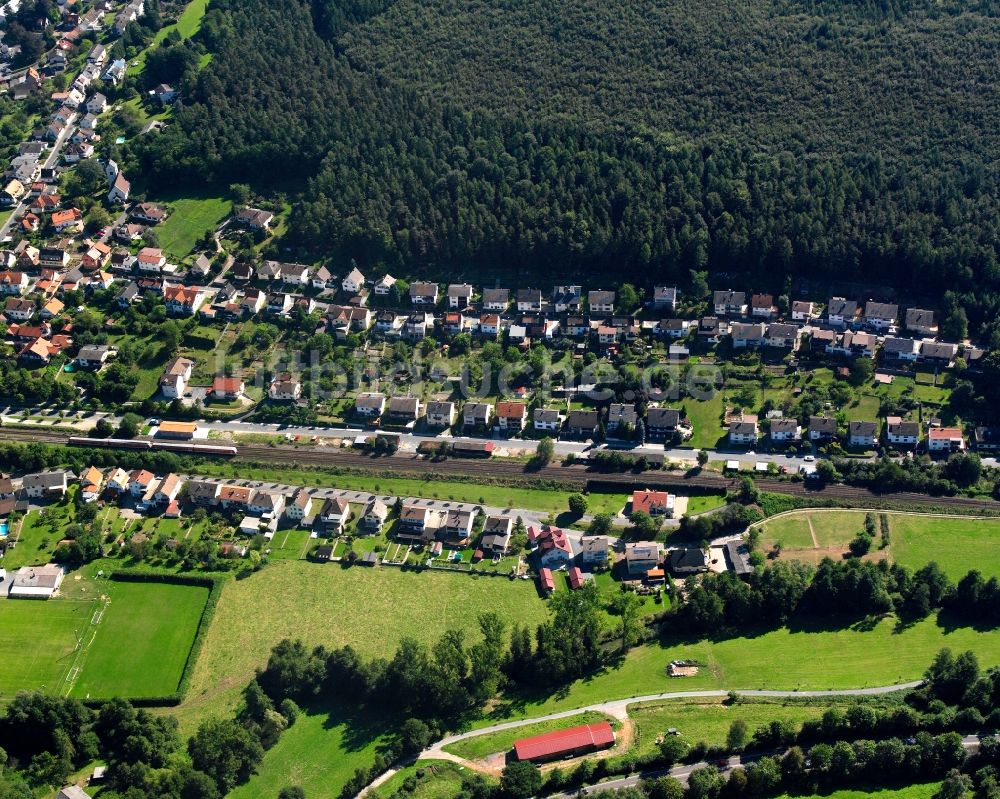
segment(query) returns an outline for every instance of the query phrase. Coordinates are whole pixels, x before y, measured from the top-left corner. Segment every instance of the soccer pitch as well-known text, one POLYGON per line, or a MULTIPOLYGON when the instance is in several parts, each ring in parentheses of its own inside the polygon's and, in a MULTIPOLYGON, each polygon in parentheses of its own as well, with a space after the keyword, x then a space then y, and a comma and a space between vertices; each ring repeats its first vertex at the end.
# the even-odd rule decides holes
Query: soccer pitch
POLYGON ((91 619, 99 603, 95 600, 9 600, 0 600, 0 651, 4 651, 4 657, 0 658, 0 701, 10 700, 19 690, 38 690, 57 694, 65 691, 65 679, 74 661, 78 637, 87 632, 91 625, 91 619))

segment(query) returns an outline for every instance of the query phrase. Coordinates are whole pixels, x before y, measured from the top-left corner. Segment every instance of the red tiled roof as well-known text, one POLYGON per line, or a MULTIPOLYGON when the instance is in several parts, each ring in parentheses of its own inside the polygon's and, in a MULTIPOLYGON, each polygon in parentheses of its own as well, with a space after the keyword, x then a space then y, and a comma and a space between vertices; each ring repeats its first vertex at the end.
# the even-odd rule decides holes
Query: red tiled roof
POLYGON ((561 730, 515 741, 514 747, 518 760, 526 760, 552 758, 582 750, 593 749, 613 745, 615 740, 614 733, 608 721, 561 730))

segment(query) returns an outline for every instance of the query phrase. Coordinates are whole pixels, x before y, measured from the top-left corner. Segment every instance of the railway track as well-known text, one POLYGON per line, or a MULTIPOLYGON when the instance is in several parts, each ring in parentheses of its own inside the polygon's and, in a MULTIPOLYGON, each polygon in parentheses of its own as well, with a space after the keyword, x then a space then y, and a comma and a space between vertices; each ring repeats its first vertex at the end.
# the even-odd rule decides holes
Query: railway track
MULTIPOLYGON (((593 471, 582 465, 551 465, 538 469, 529 469, 523 463, 498 460, 459 459, 429 460, 409 454, 376 457, 350 450, 320 447, 268 446, 244 444, 237 446, 236 461, 315 467, 333 467, 390 472, 398 476, 411 476, 421 479, 430 475, 465 479, 475 482, 476 478, 506 481, 546 481, 580 491, 589 487, 628 492, 636 488, 669 489, 680 491, 724 492, 736 486, 733 478, 709 472, 691 474, 674 471, 648 471, 640 473, 608 473, 593 471)), ((761 478, 756 480, 757 487, 763 491, 780 494, 872 506, 887 502, 1000 513, 1000 501, 962 497, 933 496, 911 492, 876 492, 867 488, 837 484, 815 488, 807 483, 761 478)), ((69 437, 59 431, 0 428, 0 441, 32 442, 65 445, 69 437)))

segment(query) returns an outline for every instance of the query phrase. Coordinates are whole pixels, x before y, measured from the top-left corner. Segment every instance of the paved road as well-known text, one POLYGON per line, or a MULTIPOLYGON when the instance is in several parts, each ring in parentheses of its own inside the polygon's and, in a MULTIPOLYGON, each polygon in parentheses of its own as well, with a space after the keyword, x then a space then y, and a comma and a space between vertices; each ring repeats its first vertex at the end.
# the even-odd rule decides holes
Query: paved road
MULTIPOLYGON (((502 723, 445 737, 428 747, 419 755, 419 759, 439 759, 464 764, 465 760, 445 751, 444 747, 462 740, 546 721, 572 717, 588 711, 602 712, 620 720, 626 719, 628 706, 637 703, 689 698, 723 698, 733 693, 747 697, 786 698, 810 698, 883 695, 911 689, 920 685, 922 680, 898 684, 852 689, 800 691, 762 690, 713 690, 669 692, 639 696, 590 705, 545 715, 502 723)), ((600 783, 601 789, 623 787, 636 784, 640 779, 667 773, 683 781, 694 769, 708 764, 703 762, 676 767, 668 772, 664 771, 632 776, 600 783)), ((358 799, 387 781, 408 763, 403 763, 384 773, 358 794, 358 799)), ((727 768, 733 768, 742 762, 738 755, 730 758, 727 768)), ((577 795, 577 790, 567 794, 559 794, 551 799, 566 799, 577 795)), ((978 738, 970 736, 968 740, 978 742, 978 738)))
MULTIPOLYGON (((51 149, 49 156, 43 163, 43 168, 51 168, 57 164, 63 147, 75 131, 75 121, 78 115, 74 114, 69 118, 69 123, 62 131, 51 149)), ((18 223, 28 207, 30 201, 26 199, 17 204, 10 215, 0 227, 0 241, 5 240, 10 234, 12 227, 18 223)))

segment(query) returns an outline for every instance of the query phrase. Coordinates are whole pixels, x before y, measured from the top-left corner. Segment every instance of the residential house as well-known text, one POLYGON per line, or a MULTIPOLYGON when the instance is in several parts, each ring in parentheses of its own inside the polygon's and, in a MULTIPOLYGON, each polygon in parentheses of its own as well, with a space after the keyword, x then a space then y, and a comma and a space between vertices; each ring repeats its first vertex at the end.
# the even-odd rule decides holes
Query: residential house
POLYGON ((855 420, 848 423, 848 445, 854 447, 874 447, 877 434, 877 423, 872 421, 855 420))
POLYGON ((374 535, 380 532, 388 517, 389 513, 388 506, 381 500, 376 498, 369 501, 365 507, 358 522, 357 529, 360 534, 369 534, 374 535))
POLYGON ((658 322, 655 329, 656 334, 664 338, 675 339, 685 338, 689 334, 691 323, 690 321, 681 319, 663 319, 658 322))
POLYGON ((61 314, 65 307, 63 302, 56 298, 51 298, 43 305, 39 312, 40 317, 45 320, 51 320, 61 314))
POLYGON ((840 335, 836 331, 824 329, 813 329, 810 334, 809 343, 809 347, 812 352, 822 352, 829 353, 838 346, 840 335))
POLYGON ((801 330, 797 325, 781 323, 772 323, 767 326, 765 337, 765 344, 770 347, 792 350, 793 352, 798 349, 801 330))
POLYGON ((930 340, 923 340, 920 345, 920 358, 927 364, 943 368, 949 368, 954 365, 954 360, 958 352, 958 347, 955 343, 938 342, 930 340))
POLYGON ((801 428, 796 419, 792 418, 779 418, 770 420, 769 431, 770 440, 777 443, 781 443, 801 440, 801 428))
POLYGON ((721 320, 717 317, 711 316, 699 320, 696 334, 698 339, 707 343, 718 343, 728 330, 728 326, 721 320))
POLYGON ((400 425, 410 425, 415 424, 422 414, 422 404, 419 398, 408 396, 400 396, 389 399, 386 411, 386 421, 391 424, 400 425))
POLYGON ((125 177, 123 173, 119 172, 115 178, 107 196, 108 202, 112 204, 122 204, 127 202, 131 189, 130 183, 125 177))
POLYGON ((619 438, 626 437, 631 437, 637 426, 638 416, 634 404, 613 403, 609 406, 606 430, 608 435, 619 438))
POLYGON ((769 320, 775 318, 778 312, 777 306, 775 305, 773 296, 769 294, 752 294, 750 304, 750 316, 757 318, 761 318, 769 320))
POLYGON ((484 311, 490 311, 505 312, 509 305, 509 290, 502 288, 483 289, 483 295, 482 306, 484 311))
POLYGON ((224 510, 245 510, 249 505, 253 497, 253 489, 245 486, 233 485, 221 485, 218 496, 219 504, 224 510))
POLYGON ((293 377, 290 373, 283 373, 276 376, 269 388, 269 398, 278 401, 297 401, 301 396, 302 391, 301 382, 293 377))
POLYGON ((904 325, 907 330, 913 333, 928 336, 933 336, 937 334, 938 330, 934 311, 917 308, 907 308, 904 319, 904 325))
POLYGON ((472 286, 468 284, 450 284, 447 288, 446 293, 448 301, 448 307, 454 309, 463 309, 468 307, 471 303, 474 291, 472 286))
POLYGON ((615 291, 599 290, 592 290, 588 292, 588 305, 591 315, 598 314, 613 314, 616 297, 615 291))
POLYGON ((173 103, 178 97, 178 92, 170 85, 161 83, 154 88, 150 93, 161 105, 168 105, 173 103))
POLYGON ((142 247, 137 256, 137 265, 140 272, 155 273, 160 273, 167 264, 167 260, 161 249, 152 247, 142 247))
POLYGON ((284 509, 286 499, 284 495, 278 492, 258 490, 253 493, 251 500, 247 504, 247 511, 251 514, 267 518, 276 518, 280 517, 284 509))
POLYGON ((743 291, 724 290, 713 292, 713 304, 716 316, 741 316, 745 314, 747 309, 746 295, 743 291))
POLYGON ((665 491, 657 491, 646 489, 633 491, 631 501, 631 513, 642 512, 652 517, 673 518, 675 507, 675 496, 665 491))
POLYGON ((568 538, 565 532, 559 528, 547 525, 528 527, 528 537, 541 565, 551 569, 569 565, 573 558, 573 552, 568 538))
POLYGON ((37 338, 22 348, 18 355, 18 359, 24 364, 31 366, 36 366, 48 364, 51 358, 59 350, 52 343, 43 338, 37 338))
POLYGON ((426 405, 425 414, 426 422, 429 427, 444 428, 449 428, 455 423, 457 414, 455 403, 450 401, 428 401, 426 405))
POLYGON ((811 416, 809 420, 808 429, 808 437, 810 441, 826 441, 834 439, 837 435, 837 422, 836 418, 828 416, 811 416))
POLYGON ((536 408, 533 414, 533 425, 535 430, 556 433, 560 430, 565 419, 565 417, 558 409, 536 408))
POLYGON ((255 289, 247 289, 240 303, 241 314, 245 316, 253 316, 263 310, 267 302, 267 295, 262 291, 255 289))
POLYGON ((507 432, 514 431, 520 431, 524 429, 528 415, 527 403, 516 401, 499 401, 496 407, 496 416, 500 429, 507 432))
POLYGON ((343 498, 338 497, 326 499, 316 517, 316 522, 329 534, 340 534, 345 528, 350 517, 350 506, 347 500, 343 498))
POLYGON ((980 426, 975 428, 972 435, 971 444, 973 448, 982 451, 995 451, 1000 450, 1000 427, 994 426, 980 426))
POLYGON ((886 336, 883 341, 882 351, 883 355, 886 360, 906 361, 911 362, 916 360, 919 356, 919 342, 913 339, 907 338, 900 338, 892 336, 886 336))
POLYGON ((852 330, 848 330, 838 336, 835 344, 827 346, 826 350, 828 354, 837 354, 854 358, 858 357, 873 358, 875 353, 878 340, 876 336, 868 333, 852 330))
POLYGON ((205 298, 204 292, 199 288, 177 285, 164 288, 164 297, 167 313, 191 316, 198 310, 205 298))
POLYGON ((266 301, 266 312, 271 315, 278 316, 286 315, 292 309, 294 300, 293 295, 283 292, 272 292, 267 294, 266 301))
POLYGON ((176 499, 184 483, 178 474, 170 473, 160 482, 155 491, 153 497, 154 504, 161 506, 166 506, 171 502, 176 499))
POLYGON ((507 554, 513 527, 513 521, 509 516, 499 515, 490 515, 486 517, 478 547, 486 557, 502 557, 507 554))
POLYGON ((832 297, 829 301, 827 307, 827 320, 829 324, 838 327, 849 327, 857 324, 859 315, 858 303, 852 300, 848 300, 842 297, 832 297))
POLYGON ((629 576, 634 577, 644 577, 647 572, 658 567, 661 559, 661 552, 660 545, 655 542, 630 542, 625 545, 625 559, 629 576))
POLYGON ((741 414, 730 421, 728 425, 728 439, 730 444, 735 445, 756 445, 758 437, 758 419, 756 415, 750 414, 741 414))
POLYGON ((89 247, 81 258, 81 267, 86 270, 93 271, 104 268, 107 264, 111 255, 111 246, 99 241, 89 247))
POLYGON ((4 270, 6 271, 0 271, 0 296, 17 296, 23 294, 26 290, 29 284, 28 276, 25 272, 4 270))
POLYGON ((591 438, 598 434, 600 423, 600 415, 598 411, 594 410, 571 410, 568 415, 566 425, 568 435, 579 438, 591 438))
POLYGON ((366 279, 357 267, 353 267, 349 273, 342 279, 341 286, 342 290, 347 294, 356 295, 365 287, 366 279))
POLYGON ((438 299, 439 288, 437 283, 433 283, 420 281, 411 282, 409 294, 411 303, 415 307, 422 307, 427 308, 436 306, 438 299))
POLYGON ((81 498, 86 502, 90 502, 95 501, 100 494, 105 480, 103 472, 95 467, 91 466, 84 470, 80 475, 79 480, 81 487, 81 498))
POLYGON ((866 325, 873 329, 882 332, 886 332, 894 328, 898 319, 898 305, 871 301, 865 303, 864 314, 864 321, 866 325))
POLYGON ((581 548, 580 557, 583 564, 589 567, 602 567, 607 565, 610 552, 610 539, 606 536, 585 536, 580 540, 581 548))
POLYGON ((83 226, 83 216, 80 210, 76 208, 54 211, 50 218, 51 223, 57 233, 78 232, 82 230, 83 226))
POLYGON ((274 214, 269 211, 247 207, 237 209, 234 215, 234 221, 239 225, 253 232, 268 230, 274 219, 274 214))
POLYGON ((151 487, 156 476, 150 471, 143 469, 139 469, 132 472, 129 478, 128 485, 129 493, 136 498, 142 497, 151 487))
POLYGON ((290 501, 285 504, 285 516, 290 519, 296 521, 301 521, 310 517, 313 505, 312 497, 308 489, 302 488, 298 488, 290 501))
POLYGON ((397 526, 396 534, 397 538, 416 540, 420 541, 433 539, 436 529, 432 524, 432 514, 430 508, 411 502, 404 502, 400 510, 399 522, 397 526))
POLYGON ((676 310, 678 292, 676 287, 654 286, 653 308, 657 310, 662 310, 667 309, 671 311, 676 310))
POLYGON ((126 493, 129 489, 129 482, 130 476, 128 472, 120 468, 114 468, 107 478, 107 488, 119 494, 126 493))
POLYGON ((4 314, 9 320, 22 322, 30 320, 36 310, 35 302, 29 299, 14 297, 8 297, 4 305, 4 314))
POLYGON ((194 362, 186 358, 176 357, 167 364, 160 378, 159 385, 164 398, 173 399, 182 397, 187 389, 193 370, 194 362))
POLYGON ((590 327, 588 320, 581 317, 568 317, 566 320, 566 335, 572 338, 581 338, 589 335, 590 327))
POLYGON ((245 391, 245 383, 242 379, 235 377, 216 376, 213 381, 212 396, 218 400, 233 400, 237 399, 243 395, 245 391))
POLYGON ((387 274, 375 281, 373 289, 375 294, 378 296, 386 296, 390 294, 397 280, 392 276, 387 274))
POLYGON ((187 482, 187 491, 188 499, 193 505, 209 507, 213 506, 218 502, 221 489, 221 484, 211 481, 194 479, 187 482))
POLYGON ((368 419, 374 419, 381 416, 385 407, 386 399, 384 394, 376 392, 363 392, 356 395, 354 406, 355 413, 359 416, 368 419))
POLYGON ((681 548, 670 550, 667 560, 667 566, 671 573, 677 575, 688 575, 706 571, 708 567, 708 554, 699 548, 681 548))
POLYGON ((303 264, 283 264, 281 268, 281 281, 287 285, 302 286, 309 286, 310 267, 303 264))
POLYGON ((438 537, 450 545, 463 547, 469 545, 476 513, 470 510, 460 509, 450 509, 445 516, 443 525, 438 531, 438 537))
MULTIPOLYGON (((58 590, 63 580, 65 573, 62 566, 53 563, 44 565, 26 566, 17 570, 12 577, 8 595, 13 598, 47 599, 52 597, 58 590)), ((59 792, 67 799, 79 799, 80 794, 86 795, 81 789, 77 792, 65 788, 59 792)), ((78 786, 68 786, 69 789, 75 788, 78 786)))
POLYGON ((27 474, 22 479, 22 489, 25 496, 30 499, 50 499, 56 497, 62 497, 68 489, 67 474, 64 470, 27 474))
POLYGON ((596 331, 598 344, 604 347, 610 347, 616 344, 618 340, 619 332, 617 328, 609 325, 599 325, 596 331))
POLYGON ((467 402, 463 409, 463 424, 464 428, 474 430, 480 432, 484 432, 490 427, 493 416, 494 407, 491 403, 467 402))
POLYGON ((886 420, 886 436, 888 443, 899 446, 915 446, 919 443, 920 433, 920 427, 919 422, 913 421, 906 421, 897 416, 889 416, 886 420))
POLYGON ((961 428, 953 427, 929 427, 927 435, 927 443, 928 451, 933 453, 962 451, 966 448, 964 436, 961 428))
POLYGON ((311 284, 314 289, 323 290, 333 286, 334 276, 326 266, 320 266, 313 274, 311 280, 311 284))
POLYGON ((86 345, 80 349, 74 361, 79 368, 95 371, 99 370, 104 366, 108 359, 114 356, 117 352, 112 346, 104 344, 93 344, 86 345))
POLYGON ((766 327, 764 323, 746 323, 736 322, 731 325, 730 330, 734 349, 758 348, 764 345, 765 339, 766 327))
POLYGON ((798 300, 791 303, 791 317, 793 321, 797 321, 808 322, 814 318, 814 304, 810 301, 804 301, 798 300))
POLYGON ((554 286, 551 297, 551 303, 553 310, 557 313, 579 313, 582 306, 582 286, 574 285, 566 286, 554 286))
POLYGON ((662 441, 672 437, 679 432, 680 422, 680 411, 676 409, 652 407, 647 409, 646 426, 646 434, 649 439, 662 441))
POLYGON ((403 326, 402 333, 403 337, 410 341, 421 341, 427 337, 429 333, 433 331, 434 321, 434 317, 431 313, 425 312, 416 312, 411 314, 406 319, 403 326))

